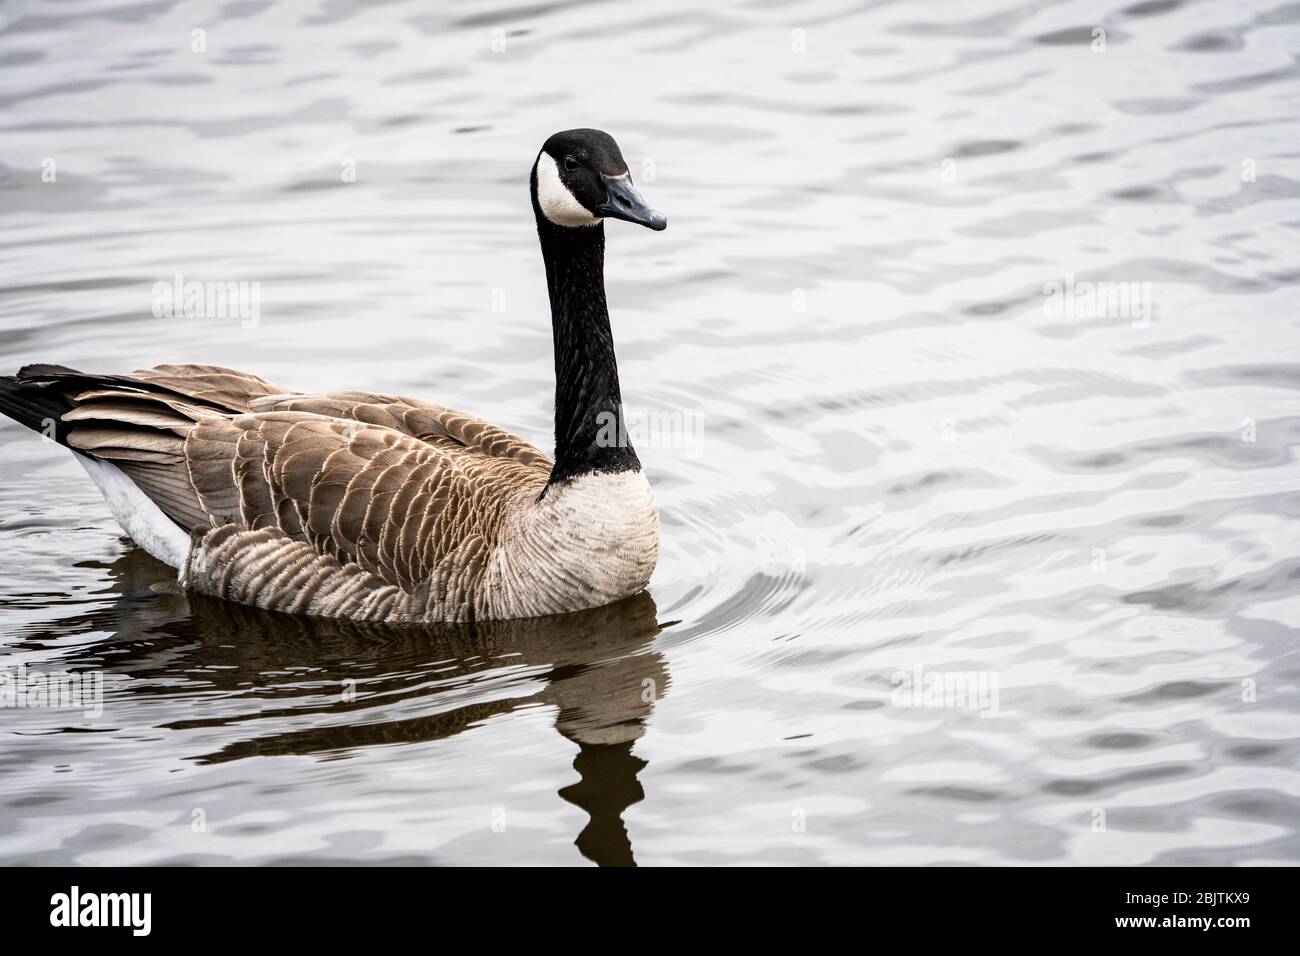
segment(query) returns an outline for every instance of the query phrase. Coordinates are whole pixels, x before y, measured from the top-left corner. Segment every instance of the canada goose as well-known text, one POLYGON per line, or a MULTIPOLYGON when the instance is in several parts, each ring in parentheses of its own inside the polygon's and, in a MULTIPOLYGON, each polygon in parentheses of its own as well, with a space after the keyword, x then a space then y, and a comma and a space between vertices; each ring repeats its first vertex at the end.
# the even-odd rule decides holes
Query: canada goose
POLYGON ((572 611, 606 604, 643 590, 658 560, 659 522, 651 491, 621 425, 621 396, 603 282, 604 218, 623 219, 661 231, 667 222, 638 195, 615 140, 597 129, 558 132, 545 142, 531 170, 530 188, 551 303, 555 367, 555 460, 496 425, 453 410, 398 395, 346 391, 306 394, 289 391, 256 376, 215 366, 165 365, 125 375, 93 375, 56 365, 30 365, 0 380, 0 412, 72 448, 127 534, 151 555, 178 569, 181 585, 198 592, 279 611, 367 621, 404 622, 498 620, 572 611))

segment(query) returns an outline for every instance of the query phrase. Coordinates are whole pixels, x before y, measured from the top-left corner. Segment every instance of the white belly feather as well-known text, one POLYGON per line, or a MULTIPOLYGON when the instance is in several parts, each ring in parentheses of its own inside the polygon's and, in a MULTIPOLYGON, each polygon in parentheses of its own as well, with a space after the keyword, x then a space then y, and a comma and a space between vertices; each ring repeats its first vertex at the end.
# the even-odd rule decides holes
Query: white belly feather
POLYGON ((122 472, 112 464, 74 452, 74 456, 81 464, 104 497, 114 518, 132 540, 155 558, 179 570, 183 567, 191 545, 190 536, 172 521, 122 472))

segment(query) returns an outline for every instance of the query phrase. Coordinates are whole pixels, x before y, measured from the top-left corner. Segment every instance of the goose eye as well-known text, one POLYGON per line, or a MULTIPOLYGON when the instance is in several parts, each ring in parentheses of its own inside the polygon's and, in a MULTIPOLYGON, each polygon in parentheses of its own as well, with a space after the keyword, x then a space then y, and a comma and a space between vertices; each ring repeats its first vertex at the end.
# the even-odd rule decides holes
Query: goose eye
POLYGON ((577 169, 579 164, 575 158, 571 155, 566 155, 563 160, 565 169, 571 172, 577 169))

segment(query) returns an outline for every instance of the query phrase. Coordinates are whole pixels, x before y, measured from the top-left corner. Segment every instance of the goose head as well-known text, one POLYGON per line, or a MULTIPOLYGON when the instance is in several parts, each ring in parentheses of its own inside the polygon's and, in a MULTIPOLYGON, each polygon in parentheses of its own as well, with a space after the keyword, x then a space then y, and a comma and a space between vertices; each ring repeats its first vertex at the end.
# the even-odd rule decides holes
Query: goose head
POLYGON ((544 143, 532 171, 531 187, 534 209, 540 223, 543 219, 553 225, 568 228, 580 228, 600 225, 605 218, 621 219, 646 226, 657 231, 666 228, 666 218, 648 206, 633 185, 629 170, 614 139, 603 131, 591 129, 574 129, 555 133, 544 143))

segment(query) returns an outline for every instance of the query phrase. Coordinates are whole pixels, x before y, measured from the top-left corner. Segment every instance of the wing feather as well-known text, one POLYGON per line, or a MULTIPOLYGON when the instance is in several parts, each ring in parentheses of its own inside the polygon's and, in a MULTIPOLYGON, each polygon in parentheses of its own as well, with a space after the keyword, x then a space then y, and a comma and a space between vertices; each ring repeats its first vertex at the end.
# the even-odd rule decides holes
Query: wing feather
POLYGON ((180 527, 200 537, 203 554, 190 556, 199 589, 283 611, 319 607, 318 595, 328 595, 328 605, 379 617, 401 604, 405 614, 425 601, 473 602, 473 591, 514 507, 538 494, 548 478, 551 460, 527 442, 489 423, 449 408, 391 394, 342 391, 313 395, 289 392, 256 376, 216 366, 164 365, 125 376, 95 376, 56 366, 33 366, 20 375, 63 395, 67 443, 78 451, 115 462, 180 527))

